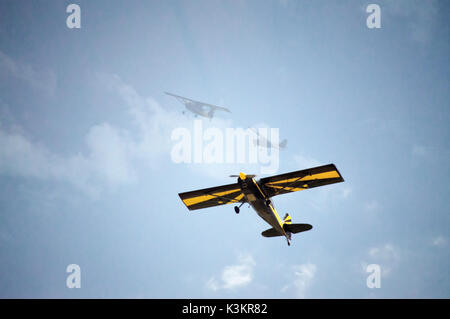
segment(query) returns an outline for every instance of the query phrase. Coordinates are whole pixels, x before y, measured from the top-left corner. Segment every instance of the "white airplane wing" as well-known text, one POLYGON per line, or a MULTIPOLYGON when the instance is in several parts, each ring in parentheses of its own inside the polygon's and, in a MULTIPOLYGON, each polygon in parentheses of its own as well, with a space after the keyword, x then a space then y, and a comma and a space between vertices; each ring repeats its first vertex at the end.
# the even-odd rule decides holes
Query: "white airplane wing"
POLYGON ((172 96, 176 98, 181 102, 184 104, 189 103, 193 103, 208 107, 210 108, 210 111, 214 110, 220 110, 225 111, 230 113, 232 112, 228 109, 224 107, 217 106, 202 102, 194 100, 180 96, 176 95, 171 93, 165 92, 165 94, 172 96))

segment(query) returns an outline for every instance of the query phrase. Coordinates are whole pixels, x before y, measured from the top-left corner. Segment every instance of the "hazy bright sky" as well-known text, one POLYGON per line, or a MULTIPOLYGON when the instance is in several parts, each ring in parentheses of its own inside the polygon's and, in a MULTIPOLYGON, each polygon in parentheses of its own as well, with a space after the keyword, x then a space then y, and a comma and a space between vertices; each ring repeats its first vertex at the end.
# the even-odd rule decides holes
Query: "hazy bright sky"
POLYGON ((4 1, 0 1, 0 297, 227 298, 409 298, 450 297, 449 106, 449 1, 216 1, 4 1), (257 164, 175 164, 171 158, 171 131, 177 127, 192 128, 194 117, 182 115, 183 105, 166 95, 166 91, 229 108, 232 114, 220 113, 211 121, 203 119, 204 125, 223 129, 261 125, 279 129, 280 137, 288 140, 287 148, 281 151, 278 174, 334 162, 346 182, 275 197, 274 202, 280 215, 290 214, 294 223, 312 223, 313 230, 295 235, 289 248, 283 238, 263 238, 260 233, 270 227, 245 205, 237 216, 231 204, 189 213, 177 193, 231 183, 230 174, 261 172, 257 164), (81 6, 81 29, 68 29, 66 8, 71 2, 81 6), (81 269, 81 288, 66 288, 66 266, 77 263, 81 269), (381 29, 368 29, 366 7, 373 2, 381 7, 381 29), (381 288, 368 289, 366 266, 375 263, 381 266, 381 288))

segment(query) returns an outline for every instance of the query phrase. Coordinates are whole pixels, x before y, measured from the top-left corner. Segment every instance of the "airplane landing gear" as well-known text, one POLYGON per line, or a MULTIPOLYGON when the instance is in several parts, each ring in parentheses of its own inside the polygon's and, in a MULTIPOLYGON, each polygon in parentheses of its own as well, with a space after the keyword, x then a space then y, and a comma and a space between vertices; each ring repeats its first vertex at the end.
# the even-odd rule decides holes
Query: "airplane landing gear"
POLYGON ((240 207, 246 202, 242 202, 239 206, 235 206, 234 209, 237 215, 238 213, 239 215, 240 209, 240 207))

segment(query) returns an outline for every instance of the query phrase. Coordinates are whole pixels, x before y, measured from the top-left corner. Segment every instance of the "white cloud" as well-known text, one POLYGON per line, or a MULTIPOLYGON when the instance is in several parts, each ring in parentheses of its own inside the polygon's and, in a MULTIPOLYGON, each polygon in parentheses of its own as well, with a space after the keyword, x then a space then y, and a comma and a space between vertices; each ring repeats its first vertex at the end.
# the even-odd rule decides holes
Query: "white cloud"
POLYGON ((340 189, 338 193, 341 199, 346 199, 351 195, 352 191, 353 190, 349 187, 344 187, 340 189))
POLYGON ((315 277, 317 270, 317 265, 310 263, 303 264, 292 266, 293 271, 292 276, 290 279, 292 282, 284 286, 281 290, 282 294, 293 290, 297 298, 305 298, 307 292, 311 285, 315 277))
POLYGON ((108 123, 93 125, 86 134, 85 139, 87 150, 84 154, 80 152, 67 156, 63 156, 49 150, 41 143, 26 136, 22 129, 15 127, 13 131, 1 126, 0 121, 0 174, 67 182, 90 194, 95 195, 104 188, 115 188, 122 184, 135 181, 138 175, 133 167, 136 161, 151 163, 169 148, 170 135, 167 126, 179 123, 180 117, 165 111, 155 100, 141 98, 133 88, 125 84, 116 76, 109 76, 111 88, 118 91, 138 129, 138 133, 133 135, 131 130, 118 128, 108 123))
POLYGON ((383 276, 385 277, 390 275, 397 267, 400 261, 400 252, 399 248, 395 246, 390 243, 386 243, 386 244, 369 248, 367 252, 367 255, 370 262, 364 261, 361 264, 364 274, 366 271, 367 265, 372 264, 376 264, 380 265, 382 277, 383 276))
POLYGON ((115 184, 132 181, 136 179, 136 174, 133 169, 130 162, 129 155, 132 151, 135 145, 133 141, 128 137, 126 132, 121 132, 119 129, 112 127, 108 122, 91 128, 86 138, 86 142, 90 150, 89 158, 88 159, 93 171, 99 172, 103 175, 107 182, 115 184))
POLYGON ((329 211, 331 206, 332 208, 339 203, 346 200, 351 196, 352 190, 350 186, 345 185, 345 182, 338 184, 315 188, 311 190, 310 197, 308 201, 312 208, 318 211, 329 211))
POLYGON ((362 204, 362 210, 363 214, 361 214, 361 218, 363 218, 363 221, 368 225, 372 225, 379 224, 381 221, 381 205, 378 200, 373 199, 366 202, 362 204))
POLYGON ((220 289, 220 283, 217 281, 215 277, 211 277, 206 283, 206 287, 211 290, 216 291, 220 289))
POLYGON ((206 286, 209 289, 215 291, 222 289, 227 290, 231 290, 239 288, 246 286, 252 282, 253 278, 253 269, 256 264, 252 256, 250 255, 240 255, 237 264, 225 266, 218 281, 214 276, 207 281, 206 286))
POLYGON ((186 127, 189 121, 178 112, 172 112, 165 109, 157 102, 152 98, 144 98, 131 86, 123 82, 119 76, 100 73, 96 75, 99 81, 112 92, 116 92, 125 103, 125 105, 138 131, 136 139, 135 137, 133 155, 138 158, 146 160, 154 158, 156 156, 169 151, 171 143, 170 142, 171 130, 176 127, 186 127))
POLYGON ((380 204, 376 200, 372 200, 364 204, 364 210, 367 212, 372 212, 376 211, 380 208, 380 204))
POLYGON ((383 246, 370 248, 368 253, 371 257, 377 259, 375 258, 390 259, 397 259, 396 255, 397 256, 396 250, 393 245, 388 243, 383 246))
POLYGON ((41 91, 50 96, 54 96, 56 89, 57 82, 57 78, 55 72, 47 69, 39 69, 30 65, 16 61, 4 53, 5 52, 0 51, 0 74, 1 74, 0 78, 6 75, 6 80, 10 79, 7 77, 13 77, 27 83, 32 87, 41 91))
POLYGON ((446 238, 442 236, 438 236, 438 237, 433 238, 432 243, 432 245, 438 247, 442 247, 446 245, 447 244, 447 240, 446 238))
POLYGON ((121 183, 133 181, 136 176, 127 159, 127 143, 117 130, 107 124, 103 124, 91 127, 86 137, 86 141, 89 150, 87 156, 80 153, 69 156, 64 156, 51 152, 43 145, 28 138, 21 133, 7 131, 0 127, 0 174, 35 178, 45 180, 51 180, 67 182, 79 188, 92 195, 96 195, 98 191, 94 184, 106 182, 109 186, 114 187, 121 183))

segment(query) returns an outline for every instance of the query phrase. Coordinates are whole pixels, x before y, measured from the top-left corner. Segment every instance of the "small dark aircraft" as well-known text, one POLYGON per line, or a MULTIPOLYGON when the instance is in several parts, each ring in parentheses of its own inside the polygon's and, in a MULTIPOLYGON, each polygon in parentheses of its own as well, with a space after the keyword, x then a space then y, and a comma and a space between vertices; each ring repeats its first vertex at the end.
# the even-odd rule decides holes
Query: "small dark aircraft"
POLYGON ((330 164, 322 166, 263 178, 259 180, 255 180, 255 175, 247 175, 241 172, 238 176, 233 174, 229 177, 237 177, 237 183, 182 193, 178 194, 189 210, 194 210, 226 204, 237 203, 241 205, 233 207, 238 215, 241 206, 245 203, 250 204, 261 218, 273 227, 262 232, 262 236, 269 237, 284 236, 287 240, 288 245, 290 245, 291 235, 297 233, 310 230, 312 226, 308 224, 292 224, 291 217, 287 213, 282 221, 274 207, 271 197, 282 194, 303 190, 335 183, 343 182, 344 180, 334 164, 330 164))
POLYGON ((254 138, 253 141, 254 145, 264 147, 269 149, 272 148, 281 150, 285 148, 286 148, 287 143, 287 139, 285 139, 278 143, 274 142, 270 140, 266 137, 259 133, 257 128, 249 127, 250 131, 254 134, 254 138))
MULTIPOLYGON (((171 93, 165 92, 165 94, 175 97, 178 100, 185 105, 186 109, 192 112, 195 116, 199 115, 207 118, 212 119, 214 115, 215 111, 219 110, 231 113, 231 111, 224 107, 217 106, 202 102, 196 101, 191 99, 176 95, 171 93)), ((183 114, 185 113, 183 110, 183 114)))

